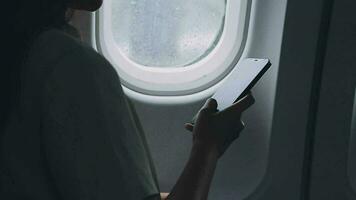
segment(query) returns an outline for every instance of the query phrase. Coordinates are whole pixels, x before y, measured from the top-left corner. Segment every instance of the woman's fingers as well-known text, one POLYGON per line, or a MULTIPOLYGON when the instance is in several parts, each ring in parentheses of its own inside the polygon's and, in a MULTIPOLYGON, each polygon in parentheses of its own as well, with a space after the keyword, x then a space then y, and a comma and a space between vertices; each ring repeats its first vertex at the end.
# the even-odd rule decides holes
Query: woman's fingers
POLYGON ((204 109, 206 108, 210 110, 215 111, 217 110, 217 107, 218 105, 216 100, 212 98, 209 98, 204 105, 203 108, 204 109))
POLYGON ((194 122, 192 123, 196 124, 198 122, 196 121, 205 122, 209 121, 209 117, 213 115, 216 111, 217 113, 217 103, 215 99, 209 98, 211 99, 208 99, 202 108, 202 109, 199 110, 198 115, 194 122))
POLYGON ((231 106, 220 112, 221 113, 231 114, 236 115, 241 115, 241 113, 248 109, 248 108, 254 104, 255 100, 252 94, 248 94, 242 98, 237 102, 235 103, 231 106))
POLYGON ((194 127, 194 125, 190 123, 185 123, 185 129, 191 132, 193 131, 194 127))
POLYGON ((231 106, 224 110, 220 112, 218 112, 217 107, 218 105, 216 100, 212 98, 208 99, 205 103, 203 107, 199 112, 193 119, 194 120, 190 123, 186 123, 185 125, 185 129, 191 132, 193 132, 195 122, 198 115, 202 115, 201 118, 204 119, 209 115, 217 112, 217 114, 217 115, 221 115, 225 116, 224 118, 231 116, 241 116, 241 113, 247 109, 252 105, 254 104, 255 100, 251 93, 249 93, 231 106))
POLYGON ((231 107, 241 112, 245 111, 247 109, 255 103, 255 100, 252 94, 250 93, 249 93, 237 102, 232 105, 231 107))

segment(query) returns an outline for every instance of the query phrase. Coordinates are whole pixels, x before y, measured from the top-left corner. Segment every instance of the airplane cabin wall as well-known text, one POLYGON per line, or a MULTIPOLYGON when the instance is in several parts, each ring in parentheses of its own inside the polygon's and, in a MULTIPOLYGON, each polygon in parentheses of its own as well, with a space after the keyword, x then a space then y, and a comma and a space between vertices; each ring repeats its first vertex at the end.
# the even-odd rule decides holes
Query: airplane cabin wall
MULTIPOLYGON (((273 65, 270 70, 255 87, 253 91, 257 103, 245 113, 243 118, 247 126, 240 138, 230 149, 222 159, 218 166, 217 172, 212 185, 210 199, 226 199, 273 200, 278 199, 299 200, 309 195, 315 195, 317 190, 306 188, 311 178, 306 175, 306 168, 312 164, 305 161, 305 154, 308 147, 308 133, 311 105, 310 100, 313 93, 314 72, 317 67, 318 53, 322 27, 324 0, 305 0, 293 1, 271 0, 267 1, 252 1, 248 36, 243 57, 266 57, 271 59, 273 65)), ((203 100, 182 105, 157 105, 134 100, 142 124, 146 132, 156 166, 162 191, 169 191, 179 176, 188 158, 191 145, 191 136, 183 127, 184 123, 189 121, 205 101, 203 100)), ((84 36, 84 41, 95 47, 91 15, 84 12, 79 12, 73 21, 74 25, 80 29, 84 36)), ((350 149, 348 174, 352 189, 356 191, 356 136, 355 128, 351 132, 353 138, 350 149)), ((353 124, 356 128, 356 98, 355 96, 353 124)), ((318 174, 319 168, 315 168, 315 162, 312 177, 318 174)), ((326 92, 322 98, 328 98, 326 92)), ((321 106, 330 103, 326 101, 321 106)), ((337 29, 346 27, 333 27, 337 29)))
POLYGON ((321 72, 319 101, 317 106, 313 147, 311 154, 312 158, 308 194, 308 199, 315 200, 352 200, 356 199, 355 181, 355 174, 356 168, 354 164, 356 156, 352 150, 355 140, 351 138, 356 136, 355 129, 352 129, 355 100, 356 76, 356 15, 355 11, 356 7, 356 2, 347 0, 335 0, 331 2, 331 15, 329 29, 326 42, 325 55, 323 61, 323 68, 321 72))
MULTIPOLYGON (((210 199, 243 199, 252 194, 264 178, 266 171, 272 120, 275 91, 277 76, 279 65, 279 58, 282 39, 286 1, 274 0, 268 1, 252 1, 250 21, 246 47, 243 57, 265 57, 270 58, 273 65, 271 69, 266 74, 256 86, 253 91, 256 101, 255 105, 248 111, 244 114, 243 119, 246 123, 246 127, 238 141, 234 143, 221 160, 218 165, 210 193, 210 199)), ((191 135, 183 127, 201 107, 204 103, 206 99, 202 99, 201 101, 183 105, 157 105, 136 101, 134 101, 147 136, 157 168, 162 191, 170 191, 181 172, 188 158, 191 146, 191 135)))

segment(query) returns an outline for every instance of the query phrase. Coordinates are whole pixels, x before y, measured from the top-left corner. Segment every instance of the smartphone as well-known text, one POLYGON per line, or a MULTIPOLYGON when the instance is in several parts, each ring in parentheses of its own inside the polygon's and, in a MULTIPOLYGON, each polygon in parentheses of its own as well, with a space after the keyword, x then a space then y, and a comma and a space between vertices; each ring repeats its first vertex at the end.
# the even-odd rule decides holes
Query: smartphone
MULTIPOLYGON (((218 104, 217 110, 221 111, 227 108, 239 100, 243 97, 248 94, 251 89, 265 73, 269 69, 271 65, 270 61, 268 59, 250 58, 245 58, 237 65, 226 80, 222 84, 217 90, 211 98, 215 99, 218 104)), ((196 115, 191 122, 193 125, 198 115, 196 115)))

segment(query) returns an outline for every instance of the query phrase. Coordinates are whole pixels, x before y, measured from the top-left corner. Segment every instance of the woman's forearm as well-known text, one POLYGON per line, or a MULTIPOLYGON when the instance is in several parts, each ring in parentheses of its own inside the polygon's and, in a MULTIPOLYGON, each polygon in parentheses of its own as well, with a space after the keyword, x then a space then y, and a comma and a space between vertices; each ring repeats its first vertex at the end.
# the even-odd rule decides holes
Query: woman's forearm
POLYGON ((166 199, 169 200, 207 200, 208 194, 218 160, 218 151, 210 147, 206 144, 196 143, 193 146, 190 157, 186 166, 183 172, 169 195, 166 199))

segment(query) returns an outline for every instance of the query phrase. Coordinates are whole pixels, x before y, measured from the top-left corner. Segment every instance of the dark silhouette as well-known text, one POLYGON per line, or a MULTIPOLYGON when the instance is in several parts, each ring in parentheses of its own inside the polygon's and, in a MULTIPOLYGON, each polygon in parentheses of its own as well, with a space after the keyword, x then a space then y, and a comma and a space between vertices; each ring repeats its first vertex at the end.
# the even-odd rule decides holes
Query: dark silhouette
POLYGON ((1 61, 0 86, 1 93, 0 112, 0 127, 1 131, 0 150, 0 199, 43 199, 47 200, 58 199, 68 200, 89 199, 107 200, 116 199, 147 199, 194 200, 207 199, 208 193, 217 162, 226 149, 239 135, 244 126, 240 119, 242 112, 254 103, 253 97, 249 94, 227 109, 218 112, 216 100, 210 99, 200 111, 195 125, 187 123, 185 128, 193 133, 193 145, 190 157, 184 170, 170 194, 161 196, 148 146, 133 105, 123 92, 119 78, 110 63, 92 49, 83 45, 73 33, 73 28, 67 24, 72 8, 93 11, 100 7, 102 0, 9 0, 2 3, 2 26, 7 28, 0 33, 5 40, 1 47, 6 50, 1 61))
POLYGON ((3 27, 1 34, 3 40, 2 47, 3 51, 1 63, 2 62, 0 74, 1 101, 0 108, 0 129, 3 130, 10 112, 19 97, 20 77, 22 64, 26 58, 28 50, 34 38, 46 29, 57 28, 64 28, 69 20, 67 3, 68 4, 69 0, 44 0, 42 1, 12 0, 10 1, 5 1, 1 3, 2 7, 1 16, 3 27))

